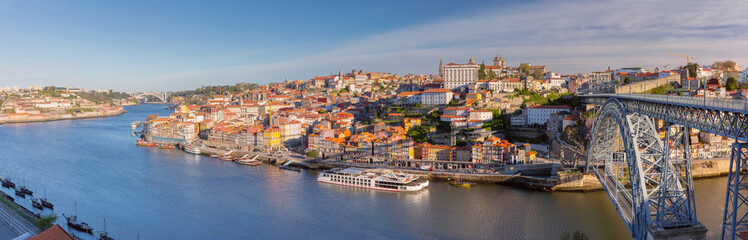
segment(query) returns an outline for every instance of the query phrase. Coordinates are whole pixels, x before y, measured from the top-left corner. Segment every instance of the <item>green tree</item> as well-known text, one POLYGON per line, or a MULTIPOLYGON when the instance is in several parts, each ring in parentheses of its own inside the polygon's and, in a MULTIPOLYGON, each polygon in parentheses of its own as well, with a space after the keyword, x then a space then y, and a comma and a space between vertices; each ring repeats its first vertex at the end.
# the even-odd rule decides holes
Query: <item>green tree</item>
POLYGON ((451 133, 451 126, 450 122, 440 121, 438 125, 437 126, 437 130, 442 133, 451 133))
POLYGON ((699 65, 697 64, 699 63, 688 63, 687 65, 683 67, 683 68, 688 70, 689 74, 687 75, 690 77, 697 77, 697 70, 699 65))
POLYGON ((728 77, 727 82, 726 80, 725 86, 726 90, 730 91, 738 89, 738 85, 737 80, 733 77, 728 77))
POLYGON ((54 226, 55 222, 57 221, 58 217, 55 213, 51 213, 48 215, 46 215, 38 219, 38 224, 42 231, 54 226))
POLYGON ((519 66, 519 72, 526 75, 529 75, 530 65, 530 63, 521 63, 519 66))
POLYGON ((626 76, 624 80, 625 85, 626 84, 630 84, 632 81, 632 79, 628 76, 626 76))
POLYGON ((488 70, 486 74, 486 79, 497 79, 498 77, 494 71, 490 70, 488 70))
POLYGON ((568 232, 564 232, 561 238, 559 239, 564 240, 589 240, 589 237, 588 237, 582 232, 578 230, 574 232, 573 235, 569 234, 568 232))
POLYGON ((456 104, 457 103, 453 100, 450 100, 449 105, 450 106, 455 106, 456 104))
POLYGON ((319 154, 318 153, 318 152, 313 150, 306 153, 307 158, 308 157, 311 158, 317 158, 319 154))
POLYGON ((422 143, 427 141, 427 136, 430 131, 430 127, 423 125, 419 125, 417 126, 411 127, 406 134, 406 136, 411 138, 416 142, 422 143))
POLYGON ((479 80, 486 79, 485 63, 481 63, 479 68, 478 77, 479 80))

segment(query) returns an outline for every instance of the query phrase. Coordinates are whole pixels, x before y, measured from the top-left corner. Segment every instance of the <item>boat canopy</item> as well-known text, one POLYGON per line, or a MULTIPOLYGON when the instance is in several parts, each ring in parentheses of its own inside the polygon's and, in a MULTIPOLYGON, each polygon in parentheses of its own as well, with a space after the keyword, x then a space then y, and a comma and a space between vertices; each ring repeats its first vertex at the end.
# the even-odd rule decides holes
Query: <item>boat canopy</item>
POLYGON ((338 171, 338 173, 343 174, 353 175, 358 174, 365 171, 365 170, 360 169, 356 168, 348 168, 346 169, 345 169, 338 171))

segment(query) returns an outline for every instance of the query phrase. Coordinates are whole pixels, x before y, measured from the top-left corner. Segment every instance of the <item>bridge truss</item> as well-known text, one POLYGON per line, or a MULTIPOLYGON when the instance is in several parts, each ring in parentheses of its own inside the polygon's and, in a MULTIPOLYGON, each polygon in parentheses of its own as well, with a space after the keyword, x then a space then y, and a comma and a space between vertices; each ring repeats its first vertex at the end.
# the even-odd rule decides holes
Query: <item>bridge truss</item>
POLYGON ((649 232, 660 230, 695 226, 700 225, 696 217, 690 168, 690 156, 688 152, 688 131, 686 127, 668 124, 664 144, 655 126, 653 118, 640 113, 628 111, 624 103, 616 99, 609 99, 598 112, 592 138, 587 166, 597 177, 635 239, 646 239, 649 232))
MULTIPOLYGON (((731 146, 731 158, 721 232, 722 239, 748 239, 748 182, 745 175, 741 175, 741 171, 748 169, 748 101, 732 99, 709 99, 679 96, 650 95, 640 94, 600 94, 583 96, 587 102, 602 105, 606 104, 609 99, 615 99, 620 103, 619 107, 625 111, 663 120, 667 122, 735 139, 735 143, 731 146)), ((679 168, 686 170, 688 181, 692 182, 690 175, 690 163, 679 168)), ((688 154, 688 144, 684 144, 684 152, 688 154)), ((692 196, 689 201, 693 201, 692 196)))

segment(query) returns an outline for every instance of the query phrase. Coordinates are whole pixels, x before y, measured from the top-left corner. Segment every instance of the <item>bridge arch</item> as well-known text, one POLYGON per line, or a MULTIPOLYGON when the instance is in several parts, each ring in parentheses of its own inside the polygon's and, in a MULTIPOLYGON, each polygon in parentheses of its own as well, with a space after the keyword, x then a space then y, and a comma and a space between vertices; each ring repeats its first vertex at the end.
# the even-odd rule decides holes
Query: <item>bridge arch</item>
POLYGON ((154 93, 149 92, 145 93, 139 93, 132 97, 134 97, 138 99, 143 99, 149 96, 150 96, 154 97, 158 99, 162 102, 166 102, 167 95, 166 94, 158 93, 154 93))
MULTIPOLYGON (((617 99, 609 98, 598 111, 589 148, 587 168, 596 175, 635 239, 645 239, 653 231, 681 227, 688 227, 698 224, 695 213, 691 182, 679 175, 670 159, 671 148, 682 142, 674 141, 676 137, 689 137, 681 132, 671 131, 673 126, 667 124, 665 142, 662 141, 652 118, 627 109, 626 105, 617 99)), ((689 167, 687 177, 690 181, 690 169, 689 167)))

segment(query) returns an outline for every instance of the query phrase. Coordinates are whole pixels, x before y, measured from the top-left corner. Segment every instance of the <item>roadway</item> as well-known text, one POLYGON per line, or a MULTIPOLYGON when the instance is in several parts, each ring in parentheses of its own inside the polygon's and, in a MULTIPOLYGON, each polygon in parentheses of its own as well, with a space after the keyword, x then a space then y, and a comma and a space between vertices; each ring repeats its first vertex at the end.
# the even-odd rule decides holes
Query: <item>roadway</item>
POLYGON ((6 229, 10 228, 16 235, 11 238, 2 238, 5 239, 11 239, 25 233, 30 233, 33 235, 40 233, 39 229, 34 226, 18 214, 5 204, 0 203, 0 219, 2 219, 2 226, 0 226, 0 237, 8 234, 6 229))
POLYGON ((688 96, 676 96, 647 94, 590 94, 588 95, 580 95, 580 97, 591 98, 599 97, 604 98, 611 98, 628 99, 641 101, 654 102, 690 107, 694 107, 734 112, 739 112, 744 114, 748 113, 748 102, 744 99, 711 98, 696 97, 688 96))
POLYGON ((614 176, 609 176, 604 173, 605 169, 601 168, 595 168, 595 173, 599 178, 602 177, 603 183, 607 189, 608 194, 611 199, 616 207, 620 215, 624 218, 624 222, 631 228, 630 224, 632 223, 633 215, 633 202, 629 195, 625 194, 624 192, 618 191, 616 184, 617 179, 614 179, 614 176))

